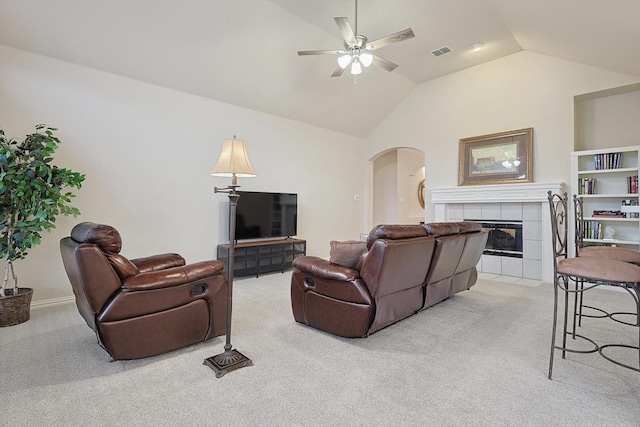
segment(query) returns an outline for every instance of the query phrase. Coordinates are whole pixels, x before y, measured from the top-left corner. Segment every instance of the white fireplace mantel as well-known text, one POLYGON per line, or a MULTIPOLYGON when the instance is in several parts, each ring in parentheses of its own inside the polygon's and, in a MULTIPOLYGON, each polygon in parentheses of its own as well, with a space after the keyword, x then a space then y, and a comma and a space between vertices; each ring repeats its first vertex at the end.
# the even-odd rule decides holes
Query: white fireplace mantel
MULTIPOLYGON (((539 206, 539 212, 549 212, 548 191, 559 194, 567 190, 564 183, 523 183, 519 184, 491 185, 479 185, 431 189, 431 202, 434 207, 434 221, 439 222, 449 221, 449 210, 456 204, 515 204, 519 203, 528 204, 533 203, 539 206)), ((553 279, 552 237, 551 224, 548 216, 542 215, 540 223, 541 231, 541 253, 539 258, 542 262, 542 280, 548 283, 552 283, 553 279)))
POLYGON ((522 183, 520 184, 490 185, 480 185, 433 189, 431 191, 432 198, 431 203, 435 205, 440 204, 458 203, 517 202, 548 202, 548 191, 559 193, 564 190, 564 183, 522 183))

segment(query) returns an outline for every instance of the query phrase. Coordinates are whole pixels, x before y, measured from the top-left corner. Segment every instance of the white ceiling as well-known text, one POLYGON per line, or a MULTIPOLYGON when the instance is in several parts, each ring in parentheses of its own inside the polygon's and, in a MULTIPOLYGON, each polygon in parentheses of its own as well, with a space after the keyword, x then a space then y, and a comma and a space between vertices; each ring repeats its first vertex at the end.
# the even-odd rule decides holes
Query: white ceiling
POLYGON ((410 27, 417 37, 376 50, 377 54, 400 65, 391 73, 372 65, 356 79, 347 72, 337 79, 329 77, 336 67, 335 56, 297 56, 297 50, 342 49, 342 38, 332 17, 347 16, 355 27, 355 0, 0 0, 0 44, 170 88, 362 137, 368 135, 411 89, 422 82, 524 50, 535 52, 640 77, 640 0, 360 0, 358 10, 358 33, 374 40, 410 27), (443 46, 451 47, 452 52, 437 58, 430 52, 443 46), (475 42, 485 43, 485 49, 472 53, 468 47, 475 42))

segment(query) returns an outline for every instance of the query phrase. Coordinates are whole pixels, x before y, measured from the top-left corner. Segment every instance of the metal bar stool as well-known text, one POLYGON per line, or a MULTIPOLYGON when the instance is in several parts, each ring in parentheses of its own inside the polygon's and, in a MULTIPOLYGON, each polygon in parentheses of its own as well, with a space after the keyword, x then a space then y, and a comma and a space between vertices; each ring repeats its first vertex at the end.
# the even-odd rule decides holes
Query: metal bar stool
MULTIPOLYGON (((591 289, 603 285, 617 286, 627 290, 633 298, 636 305, 636 313, 640 311, 640 301, 637 297, 640 293, 640 267, 623 261, 602 258, 568 257, 568 229, 567 192, 562 195, 554 194, 549 190, 548 194, 553 240, 554 290, 554 313, 551 342, 548 379, 552 379, 552 373, 555 350, 561 350, 563 360, 567 352, 578 353, 592 353, 597 352, 606 359, 621 366, 640 372, 640 367, 635 367, 619 362, 605 355, 602 350, 611 347, 620 347, 638 349, 638 365, 640 366, 640 346, 635 346, 624 344, 613 344, 599 345, 593 340, 575 332, 576 313, 578 302, 576 297, 591 289), (561 345, 556 345, 556 338, 558 314, 559 289, 565 294, 562 341, 561 345), (568 335, 573 339, 579 338, 591 343, 590 350, 579 350, 567 347, 567 339, 568 335), (569 299, 570 294, 574 295, 573 330, 568 333, 569 299)), ((640 326, 637 315, 634 326, 638 327, 638 340, 640 344, 640 326)))
MULTIPOLYGON (((625 262, 640 266, 640 252, 628 248, 607 246, 585 246, 584 243, 586 221, 584 219, 583 198, 573 194, 575 229, 575 253, 577 257, 600 258, 625 262)), ((577 315, 578 321, 578 326, 581 326, 582 317, 599 318, 603 318, 608 317, 615 321, 629 325, 636 325, 638 313, 626 312, 615 312, 609 313, 599 308, 592 306, 583 304, 583 294, 580 292, 579 301, 579 307, 577 315), (636 317, 636 322, 620 320, 615 316, 632 316, 636 317), (583 314, 583 307, 598 312, 598 314, 583 314)))

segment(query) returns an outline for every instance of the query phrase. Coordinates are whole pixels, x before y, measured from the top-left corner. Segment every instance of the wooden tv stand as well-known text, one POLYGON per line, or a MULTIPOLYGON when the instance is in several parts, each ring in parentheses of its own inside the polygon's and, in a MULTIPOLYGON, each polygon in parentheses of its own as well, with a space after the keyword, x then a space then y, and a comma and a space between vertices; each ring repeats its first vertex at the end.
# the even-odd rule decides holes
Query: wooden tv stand
MULTIPOLYGON (((288 238, 290 239, 256 241, 248 242, 240 242, 235 244, 234 269, 234 277, 254 275, 258 278, 261 273, 265 273, 279 271, 283 272, 287 269, 291 268, 293 261, 296 257, 306 255, 306 240, 288 238)), ((217 246, 217 259, 223 261, 225 265, 224 272, 227 272, 229 252, 229 244, 221 244, 217 246)))

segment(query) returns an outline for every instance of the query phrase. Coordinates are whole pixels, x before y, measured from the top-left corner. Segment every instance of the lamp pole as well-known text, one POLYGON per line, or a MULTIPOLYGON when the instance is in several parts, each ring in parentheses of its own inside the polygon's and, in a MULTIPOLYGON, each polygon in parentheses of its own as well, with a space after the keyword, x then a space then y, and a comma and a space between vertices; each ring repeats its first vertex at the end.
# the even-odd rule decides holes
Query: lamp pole
POLYGON ((224 141, 223 149, 218 162, 211 175, 231 176, 232 180, 231 186, 214 188, 214 193, 227 193, 229 200, 229 247, 227 265, 228 291, 227 300, 226 333, 226 341, 223 353, 205 359, 204 364, 214 370, 217 379, 231 371, 247 366, 252 366, 252 361, 240 352, 232 348, 231 336, 234 270, 235 246, 236 210, 238 201, 240 197, 236 190, 239 186, 237 182, 237 174, 241 172, 245 176, 256 176, 255 172, 249 162, 246 152, 244 141, 235 140, 235 135, 233 140, 224 141))

